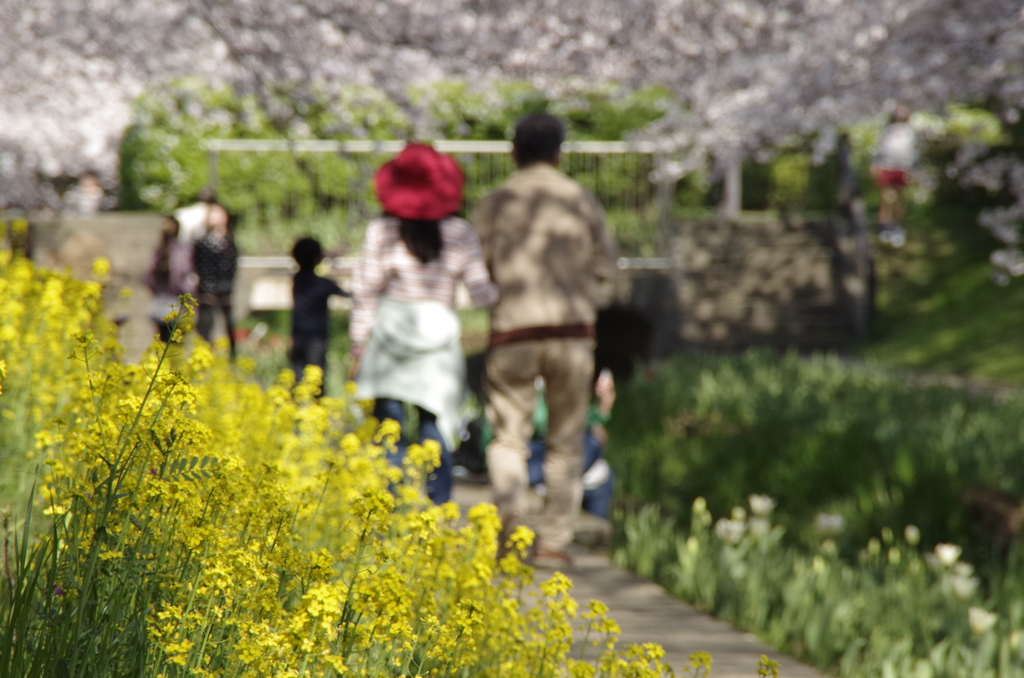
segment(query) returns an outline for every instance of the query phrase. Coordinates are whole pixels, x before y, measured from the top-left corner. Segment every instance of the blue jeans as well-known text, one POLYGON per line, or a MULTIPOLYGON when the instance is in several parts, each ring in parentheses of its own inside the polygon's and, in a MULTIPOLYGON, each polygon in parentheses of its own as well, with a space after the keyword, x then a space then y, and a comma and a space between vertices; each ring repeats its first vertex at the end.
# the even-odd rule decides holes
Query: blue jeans
MULTIPOLYGON (((436 504, 442 504, 450 500, 453 482, 453 458, 445 444, 438 428, 435 415, 417 406, 419 422, 419 442, 430 440, 437 441, 441 447, 440 465, 429 474, 427 482, 427 495, 436 504)), ((379 420, 392 419, 404 428, 404 402, 395 399, 379 398, 375 400, 373 416, 379 420)), ((396 444, 394 450, 388 452, 387 457, 388 463, 401 469, 406 452, 406 444, 400 439, 396 444)))
MULTIPOLYGON (((613 473, 603 485, 591 490, 584 490, 582 508, 590 513, 607 519, 609 515, 614 484, 613 473)), ((529 446, 531 455, 527 463, 529 482, 531 487, 543 482, 543 464, 545 452, 545 443, 543 439, 534 438, 530 441, 529 446)), ((585 436, 583 466, 584 471, 590 468, 596 460, 603 456, 603 450, 596 437, 588 431, 585 436)))

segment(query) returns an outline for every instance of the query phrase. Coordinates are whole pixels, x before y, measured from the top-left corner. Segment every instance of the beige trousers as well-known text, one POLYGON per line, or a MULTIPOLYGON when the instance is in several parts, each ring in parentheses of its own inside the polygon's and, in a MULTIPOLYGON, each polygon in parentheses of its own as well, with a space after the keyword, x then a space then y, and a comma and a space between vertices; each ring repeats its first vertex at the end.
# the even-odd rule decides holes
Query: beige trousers
POLYGON ((594 340, 572 338, 517 342, 494 347, 489 350, 486 366, 487 415, 493 426, 494 439, 487 447, 486 456, 495 502, 506 529, 525 522, 527 511, 529 440, 532 435, 536 376, 544 377, 549 417, 544 465, 544 477, 546 490, 544 509, 536 529, 538 546, 560 552, 573 540, 573 522, 580 509, 582 498, 582 465, 584 432, 594 366, 594 340))

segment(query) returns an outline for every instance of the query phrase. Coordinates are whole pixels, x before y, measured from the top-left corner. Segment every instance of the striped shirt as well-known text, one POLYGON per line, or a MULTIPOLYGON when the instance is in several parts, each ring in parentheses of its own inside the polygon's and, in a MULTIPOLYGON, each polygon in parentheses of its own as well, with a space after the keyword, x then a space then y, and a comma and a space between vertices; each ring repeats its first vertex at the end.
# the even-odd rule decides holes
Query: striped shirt
POLYGON ((351 315, 349 334, 354 348, 360 349, 369 337, 379 298, 385 296, 401 301, 437 301, 454 309, 456 301, 456 285, 460 280, 466 285, 475 306, 489 306, 497 300, 497 288, 492 284, 482 258, 479 240, 467 221, 457 217, 445 218, 440 224, 442 246, 439 258, 423 264, 411 254, 399 234, 399 219, 383 216, 370 222, 357 260, 352 282, 353 311, 351 315))

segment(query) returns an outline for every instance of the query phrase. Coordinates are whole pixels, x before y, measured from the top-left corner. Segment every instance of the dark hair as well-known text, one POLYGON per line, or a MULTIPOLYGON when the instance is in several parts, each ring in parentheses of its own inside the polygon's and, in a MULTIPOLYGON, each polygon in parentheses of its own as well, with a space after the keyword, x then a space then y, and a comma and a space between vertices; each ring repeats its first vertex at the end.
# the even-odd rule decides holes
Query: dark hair
POLYGON ((293 247, 292 251, 292 255, 301 270, 306 271, 313 270, 322 259, 322 247, 317 239, 309 237, 305 237, 298 240, 293 247))
POLYGON ((410 253, 424 264, 439 258, 443 244, 440 231, 440 222, 436 220, 432 221, 400 219, 400 236, 410 253))
POLYGON ((198 197, 199 202, 210 203, 217 203, 217 198, 216 191, 212 186, 207 186, 202 189, 199 194, 198 197))
POLYGON ((552 163, 555 159, 565 136, 564 127, 559 119, 547 113, 537 112, 528 115, 520 119, 517 123, 513 140, 517 163, 522 166, 538 162, 547 162, 552 163))

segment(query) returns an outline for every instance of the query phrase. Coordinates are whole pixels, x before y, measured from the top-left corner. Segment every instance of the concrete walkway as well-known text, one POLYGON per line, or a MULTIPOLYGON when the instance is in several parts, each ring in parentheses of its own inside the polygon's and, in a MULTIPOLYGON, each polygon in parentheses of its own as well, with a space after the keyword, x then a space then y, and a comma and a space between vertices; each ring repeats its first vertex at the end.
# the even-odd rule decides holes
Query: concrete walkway
MULTIPOLYGON (((751 634, 740 631, 672 597, 662 588, 612 564, 606 553, 582 548, 573 552, 574 561, 571 571, 564 572, 573 582, 573 595, 581 607, 594 598, 608 605, 610 617, 616 620, 621 630, 619 648, 628 644, 652 642, 661 644, 665 648, 667 662, 679 677, 688 664, 690 653, 701 651, 711 653, 713 657, 712 678, 751 678, 757 675, 756 669, 759 658, 763 654, 780 663, 780 678, 823 678, 824 674, 770 648, 751 634)), ((457 482, 453 498, 463 509, 491 499, 490 486, 457 482)), ((595 524, 583 515, 581 530, 589 540, 594 538, 595 524)), ((544 578, 544 571, 537 570, 538 579, 544 578)))

